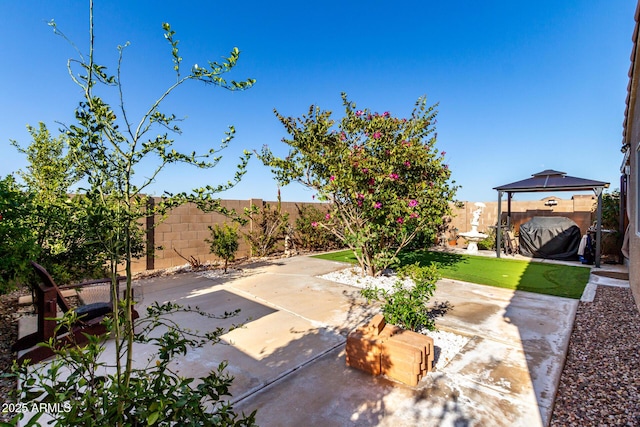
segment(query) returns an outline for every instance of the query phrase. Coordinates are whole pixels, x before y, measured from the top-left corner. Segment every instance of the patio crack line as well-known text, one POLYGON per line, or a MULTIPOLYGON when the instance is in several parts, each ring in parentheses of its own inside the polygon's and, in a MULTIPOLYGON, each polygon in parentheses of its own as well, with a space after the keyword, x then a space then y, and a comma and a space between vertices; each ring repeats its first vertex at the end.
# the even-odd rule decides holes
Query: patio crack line
POLYGON ((344 346, 346 342, 346 338, 340 342, 321 352, 310 359, 284 372, 272 380, 268 381, 261 385, 253 389, 248 391, 236 399, 231 401, 231 404, 234 405, 250 397, 263 391, 276 383, 281 381, 290 375, 307 366, 315 362, 320 358, 333 351, 340 346, 344 346))

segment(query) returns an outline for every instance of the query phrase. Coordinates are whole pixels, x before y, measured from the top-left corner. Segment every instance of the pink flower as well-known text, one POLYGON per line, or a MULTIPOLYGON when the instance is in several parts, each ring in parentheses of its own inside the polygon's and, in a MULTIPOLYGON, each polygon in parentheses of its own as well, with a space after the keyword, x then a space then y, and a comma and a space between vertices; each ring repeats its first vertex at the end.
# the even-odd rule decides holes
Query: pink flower
POLYGON ((395 173, 392 173, 389 175, 390 179, 395 180, 397 180, 399 177, 399 175, 395 173))
POLYGON ((374 178, 370 178, 368 182, 368 185, 372 186, 375 185, 375 180, 374 178))
POLYGON ((414 212, 410 214, 410 218, 417 218, 420 216, 416 213, 414 212))
POLYGON ((390 115, 391 114, 387 111, 383 113, 382 116, 383 117, 389 117, 390 115))
POLYGON ((379 139, 381 137, 381 133, 379 132, 374 132, 372 136, 375 139, 379 139))
POLYGON ((396 221, 400 224, 403 224, 404 223, 404 219, 402 217, 398 217, 396 221))
POLYGON ((363 115, 363 111, 359 110, 357 110, 355 114, 357 115, 355 116, 359 116, 363 115))
POLYGON ((413 199, 409 201, 408 204, 409 207, 414 207, 418 205, 418 204, 417 200, 413 199))
POLYGON ((382 203, 381 202, 377 202, 374 204, 374 208, 377 209, 381 209, 382 205, 382 203))
POLYGON ((360 207, 363 205, 363 201, 361 200, 357 200, 357 204, 359 208, 360 207))
POLYGON ((404 164, 406 168, 407 166, 407 168, 411 166, 411 163, 409 161, 405 161, 404 164))
POLYGON ((445 150, 444 152, 443 150, 441 153, 441 156, 445 156, 446 154, 445 150))
POLYGON ((344 132, 341 132, 340 137, 340 139, 344 141, 345 139, 346 141, 346 136, 344 132))
POLYGON ((326 221, 327 220, 330 220, 331 218, 331 216, 328 212, 325 216, 326 221))
POLYGON ((329 180, 332 181, 336 180, 335 179, 335 176, 331 175, 333 176, 330 176, 329 180))
POLYGON ((311 223, 311 226, 315 228, 316 227, 318 226, 318 222, 315 221, 311 223))
POLYGON ((369 172, 369 169, 367 168, 363 168, 362 171, 365 175, 366 174, 369 172))

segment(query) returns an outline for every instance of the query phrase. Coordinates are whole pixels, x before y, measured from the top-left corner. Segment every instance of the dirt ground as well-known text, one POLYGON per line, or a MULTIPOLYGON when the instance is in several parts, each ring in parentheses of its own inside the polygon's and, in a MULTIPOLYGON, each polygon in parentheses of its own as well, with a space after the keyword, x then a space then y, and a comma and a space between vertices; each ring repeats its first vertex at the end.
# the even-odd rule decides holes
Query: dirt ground
MULTIPOLYGON (((16 355, 11 350, 11 346, 17 339, 18 332, 17 329, 17 320, 16 316, 18 305, 18 297, 26 292, 14 292, 6 295, 0 295, 0 402, 11 402, 13 398, 10 395, 12 390, 16 389, 16 381, 12 378, 4 378, 2 375, 10 372, 13 361, 16 355)), ((4 413, 0 412, 0 421, 8 421, 14 414, 4 413)))

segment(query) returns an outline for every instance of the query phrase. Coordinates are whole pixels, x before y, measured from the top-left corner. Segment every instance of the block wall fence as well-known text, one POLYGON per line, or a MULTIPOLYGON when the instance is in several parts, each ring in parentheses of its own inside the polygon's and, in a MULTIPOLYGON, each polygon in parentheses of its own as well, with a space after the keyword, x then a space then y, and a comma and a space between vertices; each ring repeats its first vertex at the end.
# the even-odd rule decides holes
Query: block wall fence
MULTIPOLYGON (((210 237, 209 226, 224 223, 231 220, 218 213, 204 213, 192 204, 187 204, 171 210, 164 220, 159 217, 148 217, 145 223, 148 247, 162 247, 154 253, 136 261, 133 267, 136 272, 147 270, 162 269, 186 264, 186 261, 180 255, 187 258, 193 257, 201 262, 213 262, 217 260, 209 251, 209 244, 204 241, 210 237)), ((535 216, 561 216, 571 218, 580 228, 583 235, 592 222, 592 210, 596 201, 595 197, 588 195, 576 195, 569 199, 563 199, 552 197, 534 201, 512 201, 512 223, 517 231, 520 225, 535 216), (557 200, 557 205, 550 207, 544 204, 549 199, 557 200)), ((463 232, 471 230, 470 222, 476 209, 473 202, 463 202, 463 208, 452 207, 453 214, 449 228, 463 232)), ((267 204, 275 207, 277 202, 257 199, 247 200, 221 200, 221 207, 241 213, 252 205, 260 207, 267 204)), ((493 202, 482 202, 487 205, 480 218, 478 230, 482 232, 497 224, 497 200, 493 202)), ((281 202, 281 211, 289 213, 289 222, 293 225, 298 217, 298 209, 305 205, 312 205, 322 210, 324 205, 319 203, 281 202)), ((244 238, 240 237, 237 258, 250 256, 250 248, 244 238)), ((254 225, 250 222, 239 228, 239 232, 248 232, 254 225)), ((502 206, 503 212, 508 208, 504 200, 502 206)), ((463 239, 459 239, 458 245, 464 244, 463 239)))
MULTIPOLYGON (((185 204, 174 209, 163 219, 159 216, 148 217, 144 223, 146 230, 147 247, 161 248, 135 262, 132 269, 137 272, 141 271, 167 268, 183 265, 187 262, 183 257, 188 259, 192 257, 203 263, 217 261, 216 257, 209 252, 209 244, 204 240, 210 237, 210 231, 208 227, 232 221, 220 213, 206 213, 202 211, 194 204, 185 204)), ((277 205, 278 201, 264 201, 260 199, 250 199, 248 200, 220 200, 221 207, 239 214, 243 213, 245 208, 249 208, 253 205, 259 207, 269 205, 274 209, 277 205)), ((289 213, 289 222, 292 226, 299 216, 298 209, 306 205, 312 205, 320 209, 324 208, 322 203, 281 202, 281 211, 289 213)), ((240 258, 250 256, 250 247, 240 233, 252 231, 254 225, 250 220, 245 226, 239 226, 239 248, 236 254, 236 258, 240 258)), ((153 202, 158 202, 160 198, 155 198, 153 202)))

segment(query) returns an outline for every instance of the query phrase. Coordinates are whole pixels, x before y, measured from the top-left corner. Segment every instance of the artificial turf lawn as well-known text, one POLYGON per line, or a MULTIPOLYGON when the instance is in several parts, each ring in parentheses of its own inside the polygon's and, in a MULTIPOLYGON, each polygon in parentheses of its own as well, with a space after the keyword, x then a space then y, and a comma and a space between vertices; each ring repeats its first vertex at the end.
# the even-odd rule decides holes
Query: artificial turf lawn
MULTIPOLYGON (((590 276, 590 268, 575 266, 486 257, 426 251, 415 251, 400 254, 401 265, 419 262, 421 266, 435 263, 441 276, 445 278, 498 287, 577 299, 581 296, 590 276)), ((324 259, 353 263, 357 262, 352 251, 346 251, 336 252, 315 256, 324 259)))

